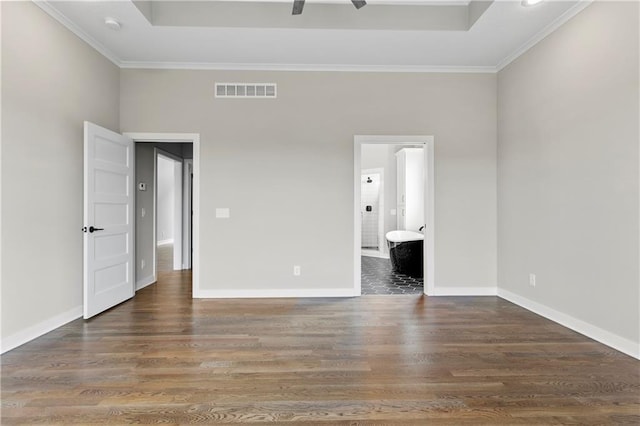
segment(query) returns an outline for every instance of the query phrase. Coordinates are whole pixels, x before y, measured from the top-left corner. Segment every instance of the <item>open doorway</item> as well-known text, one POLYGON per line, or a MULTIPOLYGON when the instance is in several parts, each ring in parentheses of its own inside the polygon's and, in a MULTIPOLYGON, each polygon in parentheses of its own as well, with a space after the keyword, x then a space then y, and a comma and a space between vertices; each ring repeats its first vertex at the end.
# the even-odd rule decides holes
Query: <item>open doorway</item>
POLYGON ((168 153, 156 147, 156 174, 155 178, 156 186, 155 220, 156 224, 156 256, 157 262, 156 267, 157 271, 166 271, 186 269, 182 259, 182 238, 183 218, 182 169, 184 159, 168 153))
POLYGON ((136 233, 135 237, 136 247, 136 291, 156 282, 160 273, 188 270, 192 268, 192 254, 195 253, 194 247, 193 198, 193 171, 194 145, 187 141, 183 142, 144 140, 133 138, 135 142, 136 177, 136 233))
POLYGON ((433 285, 433 139, 427 136, 356 136, 354 150, 354 265, 354 288, 358 294, 396 294, 427 293, 433 285))
POLYGON ((423 280, 424 262, 423 250, 424 230, 424 157, 422 145, 402 144, 361 144, 361 193, 361 294, 389 295, 394 294, 422 294, 424 290, 423 280))

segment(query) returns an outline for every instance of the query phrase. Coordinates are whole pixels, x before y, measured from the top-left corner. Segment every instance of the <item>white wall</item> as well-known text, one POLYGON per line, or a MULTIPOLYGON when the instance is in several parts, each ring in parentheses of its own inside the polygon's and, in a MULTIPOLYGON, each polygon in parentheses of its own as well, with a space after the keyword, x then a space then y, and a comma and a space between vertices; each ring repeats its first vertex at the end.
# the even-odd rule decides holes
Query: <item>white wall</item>
POLYGON ((639 34, 637 2, 596 2, 499 73, 498 84, 498 216, 499 289, 526 304, 558 313, 593 335, 599 335, 639 356, 640 331, 639 214, 639 34), (529 272, 537 274, 536 287, 529 286, 529 272))
MULTIPOLYGON (((384 234, 397 228, 396 219, 396 215, 391 215, 391 209, 396 209, 396 196, 397 190, 396 186, 397 178, 397 169, 394 145, 384 144, 362 144, 361 161, 362 169, 384 168, 384 234)), ((389 253, 385 243, 383 248, 385 253, 389 253)))
POLYGON ((201 134, 200 213, 201 288, 212 290, 317 289, 348 289, 353 287, 353 135, 358 134, 414 134, 435 136, 436 210, 435 273, 437 286, 492 287, 496 282, 496 76, 491 74, 438 74, 173 71, 163 70, 121 70, 121 122, 124 131, 185 132, 201 134), (214 99, 211 89, 216 81, 277 82, 279 98, 272 100, 214 99), (215 208, 230 207, 230 219, 215 219, 215 208), (294 278, 291 266, 302 265, 302 275, 294 278))
POLYGON ((172 242, 174 237, 174 213, 175 207, 174 160, 168 158, 160 155, 159 154, 157 164, 158 185, 157 192, 157 234, 156 236, 158 244, 172 242))
POLYGON ((2 10, 2 192, 2 335, 3 349, 22 342, 80 315, 82 302, 83 121, 88 120, 115 131, 119 131, 119 69, 30 2, 0 2, 2 10))

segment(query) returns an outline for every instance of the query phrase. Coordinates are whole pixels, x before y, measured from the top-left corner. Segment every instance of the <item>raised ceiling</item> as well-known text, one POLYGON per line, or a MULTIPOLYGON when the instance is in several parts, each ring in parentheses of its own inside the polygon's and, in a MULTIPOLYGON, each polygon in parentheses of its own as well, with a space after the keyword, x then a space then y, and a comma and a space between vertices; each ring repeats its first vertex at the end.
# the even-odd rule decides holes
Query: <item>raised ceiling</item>
POLYGON ((589 1, 547 1, 532 7, 523 7, 520 1, 471 1, 369 0, 366 7, 356 11, 348 0, 308 0, 303 15, 291 16, 292 1, 273 0, 175 1, 59 1, 37 2, 41 7, 121 67, 238 69, 448 71, 496 71, 588 5, 589 1), (122 25, 119 31, 110 30, 104 23, 106 17, 114 18, 122 25))

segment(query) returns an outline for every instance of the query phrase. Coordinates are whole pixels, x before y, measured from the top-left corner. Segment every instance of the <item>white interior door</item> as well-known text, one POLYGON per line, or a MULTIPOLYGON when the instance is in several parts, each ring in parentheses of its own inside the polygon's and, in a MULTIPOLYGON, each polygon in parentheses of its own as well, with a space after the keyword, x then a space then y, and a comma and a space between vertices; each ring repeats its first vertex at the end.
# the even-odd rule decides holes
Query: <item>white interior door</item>
POLYGON ((84 319, 89 318, 113 306, 134 296, 134 251, 133 230, 134 195, 133 184, 134 174, 133 142, 129 138, 86 121, 84 127, 84 237, 83 253, 84 273, 84 319))

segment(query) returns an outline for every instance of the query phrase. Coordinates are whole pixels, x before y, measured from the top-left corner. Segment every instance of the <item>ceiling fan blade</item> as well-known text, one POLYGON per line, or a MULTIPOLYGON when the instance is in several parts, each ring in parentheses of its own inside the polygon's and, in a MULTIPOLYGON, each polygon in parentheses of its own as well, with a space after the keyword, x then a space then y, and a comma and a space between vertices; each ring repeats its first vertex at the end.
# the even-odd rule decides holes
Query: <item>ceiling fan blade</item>
POLYGON ((301 15, 304 7, 305 0, 294 0, 293 6, 292 15, 301 15))
POLYGON ((365 0, 351 0, 356 9, 359 9, 363 7, 367 4, 365 0))

